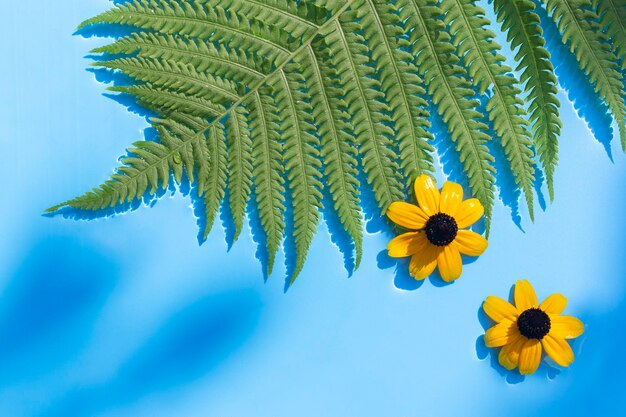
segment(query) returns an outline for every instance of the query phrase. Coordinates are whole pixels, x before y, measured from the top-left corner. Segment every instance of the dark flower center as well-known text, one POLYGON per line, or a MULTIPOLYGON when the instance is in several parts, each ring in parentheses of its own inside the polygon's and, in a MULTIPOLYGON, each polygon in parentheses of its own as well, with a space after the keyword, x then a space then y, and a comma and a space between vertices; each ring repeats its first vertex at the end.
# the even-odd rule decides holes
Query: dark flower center
POLYGON ((551 326, 550 318, 545 312, 538 308, 531 308, 524 311, 517 320, 517 327, 522 335, 530 339, 541 339, 549 333, 551 326))
POLYGON ((454 218, 444 213, 438 213, 429 218, 426 224, 425 230, 428 240, 433 244, 437 246, 446 246, 453 242, 458 232, 458 226, 454 218))

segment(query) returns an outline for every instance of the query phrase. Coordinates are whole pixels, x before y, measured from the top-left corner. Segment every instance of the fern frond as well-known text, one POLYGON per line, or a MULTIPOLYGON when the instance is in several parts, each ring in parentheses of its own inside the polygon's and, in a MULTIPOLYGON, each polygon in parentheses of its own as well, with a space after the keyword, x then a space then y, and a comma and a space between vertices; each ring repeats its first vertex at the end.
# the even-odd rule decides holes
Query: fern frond
POLYGON ((490 22, 485 17, 485 11, 472 0, 443 0, 440 6, 447 11, 444 21, 449 25, 453 40, 475 86, 484 94, 487 89, 493 88, 493 93, 487 104, 490 119, 493 123, 496 133, 500 137, 517 185, 525 195, 531 220, 534 220, 533 207, 534 194, 533 189, 534 176, 533 145, 528 128, 528 122, 523 118, 526 113, 523 107, 524 102, 519 96, 520 90, 516 87, 517 79, 507 74, 512 70, 503 64, 505 57, 495 52, 501 48, 494 40, 495 34, 485 28, 490 22))
POLYGON ((207 238, 212 228, 221 203, 224 198, 226 188, 228 167, 226 141, 225 133, 223 124, 218 122, 208 125, 207 139, 210 158, 210 166, 208 172, 205 191, 203 195, 205 208, 205 214, 206 224, 203 239, 207 238))
POLYGON ((626 106, 624 100, 626 96, 621 74, 617 71, 616 56, 612 51, 607 35, 602 31, 597 14, 591 9, 591 0, 544 0, 547 9, 556 23, 562 36, 563 42, 567 44, 570 50, 576 57, 582 70, 589 78, 600 98, 604 100, 617 122, 620 133, 622 148, 626 151, 626 106))
POLYGON ((266 237, 266 246, 268 254, 267 271, 267 277, 271 274, 276 254, 281 244, 285 227, 284 216, 285 210, 283 148, 280 140, 278 111, 271 96, 266 92, 255 91, 250 101, 251 117, 251 135, 253 147, 253 181, 260 221, 266 237))
POLYGON ((333 42, 333 62, 338 72, 340 84, 346 92, 346 101, 351 123, 358 143, 362 166, 380 209, 383 214, 392 202, 403 198, 403 186, 401 179, 399 166, 396 161, 394 152, 390 149, 393 143, 390 138, 394 131, 388 126, 390 109, 384 101, 384 95, 380 90, 380 82, 374 77, 375 71, 371 66, 369 52, 364 39, 360 34, 362 26, 356 20, 359 14, 350 12, 341 16, 341 21, 334 24, 335 30, 329 33, 328 42, 333 42))
POLYGON ((319 150, 319 141, 313 133, 315 129, 312 122, 310 99, 305 91, 306 86, 298 65, 288 64, 278 72, 271 84, 275 91, 277 107, 281 116, 282 137, 284 144, 284 156, 293 209, 293 236, 295 244, 296 257, 294 270, 291 275, 291 282, 293 282, 301 270, 317 227, 322 206, 321 180, 319 150))
POLYGON ((611 42, 612 50, 619 59, 621 63, 621 70, 626 69, 626 1, 622 0, 593 0, 593 8, 599 16, 600 20, 600 27, 607 30, 606 32, 611 42))
POLYGON ((248 122, 248 112, 246 108, 241 105, 232 111, 230 116, 226 122, 227 142, 229 151, 228 170, 229 175, 228 180, 230 206, 235 226, 235 234, 232 242, 236 241, 242 229, 247 204, 250 197, 252 181, 252 145, 250 137, 248 122))
POLYGON ((93 49, 93 53, 116 55, 135 55, 140 58, 148 58, 186 64, 192 67, 199 73, 207 73, 225 79, 230 79, 244 85, 248 85, 260 81, 271 69, 268 61, 249 51, 235 48, 227 48, 227 44, 223 43, 217 44, 201 39, 196 39, 181 35, 173 35, 148 32, 138 32, 119 39, 114 43, 93 49))
POLYGON ((174 176, 175 180, 180 183, 184 170, 191 182, 197 177, 193 174, 197 171, 199 188, 205 187, 208 172, 209 152, 204 134, 193 133, 187 128, 173 120, 166 121, 155 119, 154 124, 158 131, 161 143, 149 141, 142 141, 134 143, 134 147, 128 150, 128 156, 121 158, 122 165, 104 184, 81 196, 50 208, 46 212, 54 212, 66 206, 81 210, 101 210, 141 198, 148 191, 152 194, 156 193, 158 188, 167 189, 171 172, 174 176))
POLYGON ((410 184, 418 175, 434 171, 431 153, 434 149, 425 141, 433 137, 425 130, 430 126, 427 119, 429 115, 426 110, 427 102, 420 97, 426 91, 420 86, 424 83, 419 76, 411 55, 402 49, 409 43, 400 37, 409 32, 403 23, 398 9, 400 5, 382 0, 365 0, 362 7, 368 12, 361 19, 364 37, 371 51, 380 81, 380 88, 389 103, 394 127, 394 135, 398 144, 400 159, 406 183, 410 184))
POLYGON ((455 53, 449 34, 443 30, 443 23, 440 19, 443 14, 435 0, 404 0, 403 6, 408 8, 408 18, 415 29, 410 33, 412 52, 416 59, 416 64, 425 81, 429 93, 449 131, 452 139, 455 143, 474 195, 484 205, 487 222, 489 221, 494 199, 494 159, 485 144, 489 139, 485 132, 487 126, 477 120, 481 115, 475 110, 478 105, 468 80, 466 70, 457 64, 459 60, 455 53))
POLYGON ((336 82, 337 75, 330 65, 319 65, 318 60, 323 64, 325 60, 329 60, 329 50, 318 45, 315 52, 311 45, 299 60, 303 70, 303 75, 311 95, 312 113, 315 123, 318 127, 317 134, 321 139, 321 155, 324 167, 325 181, 334 203, 334 208, 344 229, 350 236, 355 244, 355 270, 359 266, 362 255, 362 225, 359 194, 359 183, 358 179, 356 139, 350 132, 349 118, 344 109, 346 104, 341 100, 346 94, 336 82))
POLYGON ((559 109, 560 103, 556 96, 557 92, 556 79, 553 66, 549 59, 551 54, 546 50, 539 16, 534 12, 536 5, 530 0, 494 0, 494 7, 498 21, 507 33, 507 38, 513 49, 519 49, 515 57, 518 63, 517 70, 521 72, 521 82, 525 85, 524 89, 526 93, 536 150, 544 171, 551 201, 554 199, 554 173, 558 160, 558 139, 562 125, 559 116, 559 109))

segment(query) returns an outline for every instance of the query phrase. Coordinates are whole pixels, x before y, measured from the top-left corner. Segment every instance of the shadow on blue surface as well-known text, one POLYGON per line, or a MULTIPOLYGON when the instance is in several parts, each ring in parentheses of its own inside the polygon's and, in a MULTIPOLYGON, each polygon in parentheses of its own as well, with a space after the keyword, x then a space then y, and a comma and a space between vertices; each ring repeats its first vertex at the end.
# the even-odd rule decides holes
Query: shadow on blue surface
POLYGON ((88 341, 85 337, 117 282, 118 272, 115 265, 104 255, 91 246, 74 238, 60 236, 46 237, 35 244, 11 278, 2 294, 0 309, 0 380, 5 386, 16 379, 33 379, 57 368, 62 364, 74 359, 88 341))
POLYGON ((96 385, 81 387, 60 398, 41 415, 48 417, 59 417, 92 415, 117 407, 133 403, 150 394, 158 393, 184 385, 207 375, 234 355, 241 346, 253 335, 261 309, 261 302, 256 293, 244 289, 208 295, 185 307, 167 319, 150 338, 120 366, 113 379, 96 385))
MULTIPOLYGON (((485 360, 489 357, 491 367, 497 371, 509 384, 517 384, 525 380, 525 376, 520 374, 517 369, 509 370, 503 367, 498 360, 498 356, 500 348, 490 348, 485 345, 483 334, 476 339, 476 355, 479 360, 485 360)), ((544 351, 544 356, 536 373, 539 375, 544 375, 547 379, 552 380, 556 378, 561 372, 558 368, 547 364, 544 351)), ((477 315, 478 320, 485 331, 496 324, 487 315, 484 311, 482 305, 478 308, 477 315)), ((514 286, 512 286, 509 293, 508 301, 513 303, 513 296, 514 286)))

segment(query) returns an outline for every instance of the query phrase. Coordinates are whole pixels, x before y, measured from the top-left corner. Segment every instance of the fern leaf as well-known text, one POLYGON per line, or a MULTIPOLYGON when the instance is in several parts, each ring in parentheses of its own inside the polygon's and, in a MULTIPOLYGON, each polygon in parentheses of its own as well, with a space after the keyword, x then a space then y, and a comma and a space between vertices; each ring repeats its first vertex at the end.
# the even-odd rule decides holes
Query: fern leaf
POLYGON ((208 128, 208 132, 207 137, 209 153, 211 157, 210 166, 206 182, 206 188, 203 195, 205 208, 206 224, 203 239, 207 238, 212 228, 216 216, 219 210, 220 205, 224 197, 225 193, 227 179, 226 177, 228 170, 226 140, 225 136, 224 125, 220 123, 212 123, 208 128))
POLYGON ((230 48, 224 42, 217 45, 205 40, 191 38, 187 36, 163 34, 148 32, 140 32, 131 34, 118 40, 114 43, 93 49, 92 52, 113 55, 127 55, 186 64, 194 69, 199 73, 207 73, 225 79, 231 79, 239 84, 247 85, 258 82, 270 71, 269 62, 246 50, 230 48))
POLYGON ((493 51, 501 48, 493 39, 496 35, 484 27, 489 24, 484 11, 471 0, 442 0, 441 7, 447 11, 444 21, 449 25, 453 40, 475 86, 477 86, 482 94, 489 88, 493 88, 493 94, 487 104, 490 119, 493 123, 496 133, 501 139, 503 147, 511 166, 516 183, 525 195, 531 220, 534 219, 533 209, 534 191, 533 193, 534 169, 532 142, 525 117, 524 102, 519 96, 520 90, 515 86, 518 82, 515 78, 507 74, 511 69, 503 65, 504 57, 493 51))
POLYGON ((235 235, 232 242, 236 241, 242 229, 247 203, 250 197, 252 181, 252 147, 247 119, 248 115, 246 109, 240 105, 232 111, 230 116, 226 122, 226 129, 228 140, 229 157, 228 166, 229 179, 228 180, 230 206, 235 226, 235 235))
POLYGON ((283 169, 283 151, 279 133, 278 118, 278 113, 273 100, 268 93, 261 94, 257 90, 252 97, 250 106, 251 110, 251 130, 253 150, 253 183, 260 220, 266 236, 266 246, 268 254, 267 271, 267 276, 271 275, 276 254, 281 244, 285 227, 284 218, 285 207, 283 169))
POLYGON ((513 49, 519 48, 516 59, 519 63, 517 69, 521 74, 521 82, 525 84, 524 90, 528 94, 527 99, 536 149, 544 171, 551 201, 554 199, 554 173, 558 160, 558 139, 562 125, 559 118, 559 108, 560 104, 556 96, 557 92, 556 79, 553 66, 549 59, 551 54, 545 49, 545 40, 542 35, 539 16, 534 11, 536 7, 531 0, 494 0, 494 7, 498 21, 507 33, 507 38, 513 49))
POLYGON ((626 1, 622 0, 593 0, 593 7, 600 18, 600 26, 606 29, 607 34, 611 41, 612 46, 612 50, 621 62, 621 70, 626 69, 626 1))
POLYGON ((557 25, 564 41, 575 55, 580 67, 589 78, 599 96, 604 100, 617 122, 620 133, 622 148, 626 151, 626 106, 624 102, 625 92, 621 74, 617 71, 616 56, 612 51, 606 34, 601 29, 598 16, 591 8, 591 0, 544 0, 548 11, 557 25))
POLYGON ((363 34, 375 59, 375 66, 379 74, 381 89, 390 104, 391 115, 400 152, 401 167, 404 171, 406 183, 410 184, 418 175, 433 171, 432 148, 425 140, 433 138, 426 130, 430 126, 427 120, 429 115, 425 108, 427 104, 420 96, 426 92, 421 86, 424 82, 417 74, 417 69, 413 62, 413 57, 402 49, 407 46, 407 42, 402 38, 408 31, 402 23, 402 18, 399 14, 398 5, 382 0, 365 0, 363 7, 369 7, 370 12, 362 17, 363 34))
POLYGON ((319 153, 319 141, 312 133, 314 129, 310 112, 310 101, 305 92, 304 79, 296 64, 287 64, 284 70, 280 70, 272 85, 275 91, 277 106, 282 119, 281 124, 283 130, 284 154, 288 183, 291 193, 294 223, 293 237, 295 243, 296 257, 294 270, 291 275, 292 284, 301 270, 317 227, 322 206, 321 180, 319 153))
POLYGON ((388 127, 390 109, 383 100, 384 96, 380 89, 380 82, 372 75, 376 72, 370 65, 370 56, 363 37, 359 34, 362 25, 355 21, 359 14, 347 13, 341 16, 341 22, 334 22, 335 30, 330 32, 328 41, 337 46, 333 50, 333 61, 339 76, 339 82, 347 93, 345 98, 350 118, 359 147, 359 152, 362 158, 361 163, 380 209, 383 214, 391 203, 403 198, 403 186, 401 179, 399 166, 396 161, 394 152, 391 150, 393 130, 388 127))
POLYGON ((417 67, 422 75, 439 113, 447 125, 452 139, 455 143, 474 195, 484 205, 487 222, 489 221, 494 199, 494 159, 485 144, 489 138, 484 131, 488 128, 477 120, 481 115, 475 110, 479 102, 471 98, 474 94, 466 78, 467 74, 465 69, 458 65, 458 59, 448 33, 443 31, 442 12, 434 0, 406 0, 402 7, 408 7, 408 18, 415 30, 410 33, 413 54, 416 58, 417 67))
POLYGON ((321 153, 326 177, 325 181, 332 197, 335 210, 345 231, 349 234, 355 244, 356 259, 355 264, 355 270, 359 266, 362 255, 362 226, 359 196, 359 186, 356 156, 357 152, 355 144, 356 140, 350 132, 348 116, 342 108, 346 106, 340 98, 346 96, 342 88, 333 82, 336 78, 336 74, 329 65, 321 65, 317 62, 328 58, 328 49, 320 51, 319 45, 315 52, 310 45, 298 62, 303 68, 303 75, 311 94, 312 113, 315 123, 318 127, 317 134, 321 139, 321 153))

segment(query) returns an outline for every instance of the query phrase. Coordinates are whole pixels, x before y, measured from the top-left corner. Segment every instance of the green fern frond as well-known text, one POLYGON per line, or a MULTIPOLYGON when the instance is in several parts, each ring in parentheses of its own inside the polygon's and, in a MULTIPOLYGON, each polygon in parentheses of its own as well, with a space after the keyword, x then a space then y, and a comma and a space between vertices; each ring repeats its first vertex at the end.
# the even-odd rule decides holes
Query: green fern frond
POLYGON ((484 204, 487 224, 489 221, 494 199, 494 159, 485 144, 490 139, 485 132, 487 126, 477 120, 482 116, 475 110, 479 103, 473 98, 474 94, 466 77, 468 72, 459 65, 449 34, 443 30, 444 24, 440 19, 443 15, 435 0, 405 0, 405 5, 410 11, 408 18, 414 28, 410 35, 412 50, 418 69, 423 76, 430 95, 449 131, 452 139, 455 143, 474 195, 484 204))
POLYGON ((593 0, 593 7, 600 19, 600 27, 605 28, 612 45, 612 50, 621 62, 621 70, 626 69, 626 1, 622 0, 593 0))
POLYGON ((251 143, 248 121, 248 110, 242 106, 239 106, 232 111, 230 116, 226 122, 227 142, 229 151, 228 170, 228 187, 230 192, 229 200, 236 231, 232 242, 236 241, 242 229, 246 210, 247 203, 250 197, 252 182, 252 141, 251 143))
POLYGON ((599 96, 604 100, 617 122, 621 138, 622 148, 626 151, 626 105, 624 101, 625 93, 621 74, 617 70, 617 58, 612 51, 607 34, 602 31, 597 14, 591 9, 591 0, 544 0, 548 11, 558 26, 563 42, 567 44, 579 63, 580 67, 589 78, 599 96))
POLYGON ((501 63, 506 59, 494 51, 501 48, 493 39, 496 35, 484 27, 490 23, 485 17, 485 11, 472 0, 442 0, 441 7, 446 10, 445 21, 449 26, 451 34, 471 78, 482 94, 489 88, 493 88, 493 94, 487 104, 490 119, 493 123, 496 133, 500 137, 518 187, 524 192, 531 220, 534 220, 533 207, 534 192, 533 187, 534 177, 533 144, 527 122, 524 118, 526 113, 523 107, 524 102, 519 96, 520 90, 516 87, 517 79, 507 74, 512 70, 501 63))
MULTIPOLYGON (((531 136, 517 82, 503 62, 482 9, 470 0, 131 0, 85 22, 78 29, 94 25, 122 24, 130 28, 129 34, 92 52, 102 54, 94 65, 127 75, 133 83, 109 88, 113 91, 131 95, 142 105, 159 116, 150 121, 159 134, 159 142, 139 142, 130 150, 113 176, 100 187, 50 210, 54 212, 66 206, 80 210, 99 210, 136 200, 168 186, 171 176, 178 184, 187 176, 204 202, 207 237, 226 195, 235 229, 234 240, 240 235, 249 206, 257 217, 264 236, 259 241, 267 253, 267 275, 271 274, 278 251, 288 232, 295 251, 295 263, 289 270, 292 283, 303 266, 321 217, 323 200, 328 199, 341 224, 354 243, 356 268, 362 259, 363 227, 359 178, 363 174, 382 214, 393 201, 405 200, 411 180, 419 174, 434 172, 427 97, 431 98, 453 141, 472 193, 484 204, 488 221, 495 197, 494 159, 486 145, 488 129, 477 110, 481 96, 491 93, 486 109, 507 154, 507 162, 527 200, 532 217, 534 165, 531 136)), ((539 158, 546 173, 551 196, 559 130, 556 80, 531 0, 493 0, 496 13, 517 55, 539 158)), ((623 12, 620 1, 570 0, 563 2, 545 0, 563 35, 601 96, 614 114, 624 134, 623 86, 616 62, 623 57, 623 24, 612 20, 623 12)))
POLYGON ((558 139, 562 125, 559 116, 559 109, 560 103, 556 96, 557 92, 556 79, 553 66, 549 59, 551 54, 545 49, 545 41, 540 23, 540 18, 534 11, 537 6, 530 0, 494 0, 494 7, 498 21, 507 33, 507 38, 513 49, 519 48, 515 58, 518 63, 517 70, 521 72, 521 78, 529 105, 530 120, 532 124, 535 147, 545 175, 551 202, 554 198, 554 173, 558 160, 558 139))

